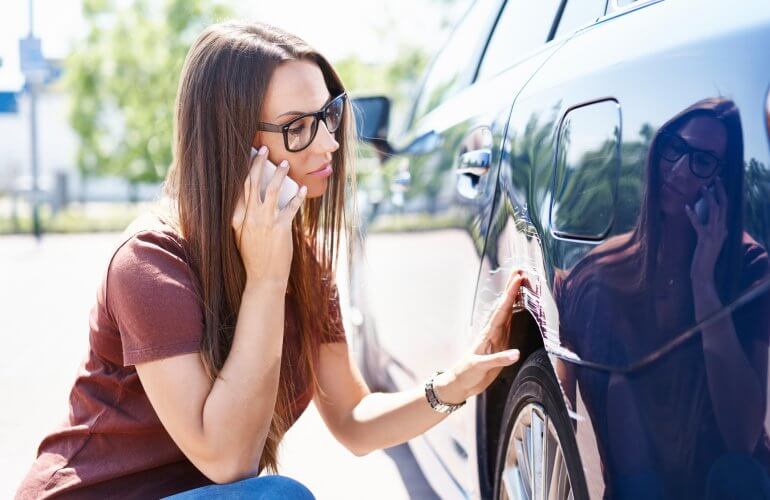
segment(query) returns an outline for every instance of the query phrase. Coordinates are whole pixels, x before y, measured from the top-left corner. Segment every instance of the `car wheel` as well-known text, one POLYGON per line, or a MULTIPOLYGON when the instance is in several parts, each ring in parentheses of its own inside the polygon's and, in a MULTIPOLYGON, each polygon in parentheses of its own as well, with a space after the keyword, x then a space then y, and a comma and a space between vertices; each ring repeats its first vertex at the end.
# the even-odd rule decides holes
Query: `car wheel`
POLYGON ((569 500, 588 498, 580 460, 573 432, 557 381, 545 350, 539 349, 529 356, 519 371, 509 391, 503 416, 497 453, 494 484, 494 499, 569 500))

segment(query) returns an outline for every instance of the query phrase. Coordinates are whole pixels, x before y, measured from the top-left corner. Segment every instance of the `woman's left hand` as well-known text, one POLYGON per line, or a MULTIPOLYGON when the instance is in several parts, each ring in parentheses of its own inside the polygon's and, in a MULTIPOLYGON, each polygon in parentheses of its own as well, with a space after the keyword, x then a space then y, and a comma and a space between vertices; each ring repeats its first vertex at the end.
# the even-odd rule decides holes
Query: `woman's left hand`
POLYGON ((691 265, 690 274, 694 285, 705 280, 709 282, 713 281, 717 260, 727 237, 727 196, 722 181, 718 177, 714 183, 716 196, 706 188, 702 188, 702 195, 708 206, 708 218, 705 223, 701 223, 696 213, 690 207, 686 205, 686 213, 697 235, 697 241, 691 265))
POLYGON ((504 294, 481 333, 463 359, 452 368, 435 379, 435 388, 437 395, 443 402, 458 403, 485 390, 496 379, 502 368, 517 362, 520 354, 518 349, 507 349, 514 305, 520 298, 520 287, 530 285, 522 269, 516 269, 511 275, 504 294))

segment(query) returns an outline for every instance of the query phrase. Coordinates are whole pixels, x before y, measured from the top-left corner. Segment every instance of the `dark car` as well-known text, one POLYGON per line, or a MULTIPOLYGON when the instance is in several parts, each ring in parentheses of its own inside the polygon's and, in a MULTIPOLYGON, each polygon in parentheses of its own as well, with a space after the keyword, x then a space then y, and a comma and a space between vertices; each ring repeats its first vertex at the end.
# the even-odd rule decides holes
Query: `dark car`
POLYGON ((363 118, 361 133, 382 154, 385 196, 367 196, 365 237, 351 269, 355 351, 371 386, 387 390, 411 387, 459 359, 486 322, 513 268, 524 268, 532 285, 524 290, 524 311, 514 315, 511 345, 522 350, 522 358, 468 405, 410 444, 429 481, 442 497, 556 499, 579 498, 770 498, 770 417, 767 400, 770 317, 770 159, 769 155, 770 5, 766 0, 731 2, 720 0, 479 0, 472 5, 428 70, 403 137, 387 137, 387 98, 358 99, 363 118))

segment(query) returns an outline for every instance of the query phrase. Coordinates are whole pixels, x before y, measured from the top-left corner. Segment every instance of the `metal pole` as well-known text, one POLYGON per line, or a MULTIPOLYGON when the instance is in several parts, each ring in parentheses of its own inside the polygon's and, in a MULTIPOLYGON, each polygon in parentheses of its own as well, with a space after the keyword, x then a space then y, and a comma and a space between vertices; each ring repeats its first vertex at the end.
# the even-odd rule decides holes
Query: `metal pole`
POLYGON ((37 121, 36 117, 37 111, 37 84, 33 81, 30 86, 30 123, 31 145, 32 177, 32 206, 33 228, 35 238, 39 240, 42 234, 39 213, 38 171, 37 144, 37 121))
MULTIPOLYGON (((33 229, 34 235, 37 240, 41 239, 42 234, 39 213, 38 171, 37 144, 37 82, 28 78, 27 81, 29 87, 30 107, 30 127, 31 149, 32 185, 32 209, 33 229)), ((33 38, 34 22, 34 0, 29 0, 29 37, 33 38)))

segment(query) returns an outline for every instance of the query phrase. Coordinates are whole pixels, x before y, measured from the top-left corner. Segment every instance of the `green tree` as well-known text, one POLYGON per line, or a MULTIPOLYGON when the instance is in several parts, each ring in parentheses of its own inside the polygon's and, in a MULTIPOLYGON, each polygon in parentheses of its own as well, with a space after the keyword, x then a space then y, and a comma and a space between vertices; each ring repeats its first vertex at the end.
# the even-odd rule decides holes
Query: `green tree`
POLYGON ((71 98, 69 121, 79 139, 77 166, 84 180, 98 175, 115 175, 125 178, 134 186, 140 182, 156 182, 164 178, 172 157, 172 134, 174 101, 180 71, 189 46, 204 26, 229 15, 229 10, 214 0, 167 0, 160 6, 146 0, 135 0, 129 3, 106 0, 85 0, 83 7, 88 30, 86 37, 67 59, 65 86, 71 98))
MULTIPOLYGON (((70 123, 79 139, 76 161, 83 180, 103 175, 115 175, 126 179, 135 186, 138 182, 156 182, 164 178, 172 158, 173 105, 179 76, 186 52, 196 36, 206 25, 231 16, 229 5, 236 5, 232 0, 166 0, 162 3, 151 0, 84 0, 83 8, 88 32, 65 62, 65 87, 71 98, 70 123)), ((391 130, 398 131, 405 120, 422 75, 432 55, 423 47, 403 42, 396 58, 381 64, 366 64, 358 56, 350 56, 333 62, 349 90, 355 94, 383 94, 392 98, 391 130)), ((426 0, 442 6, 442 29, 447 30, 450 8, 459 0, 426 0)), ((383 36, 393 31, 385 29, 383 36)))

